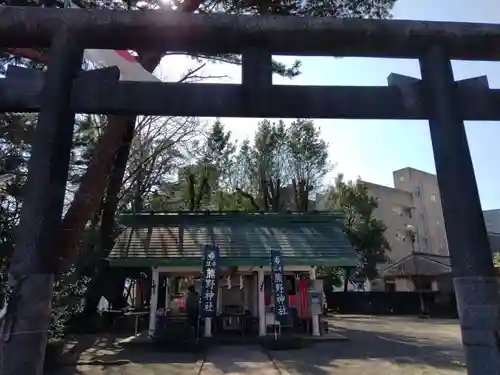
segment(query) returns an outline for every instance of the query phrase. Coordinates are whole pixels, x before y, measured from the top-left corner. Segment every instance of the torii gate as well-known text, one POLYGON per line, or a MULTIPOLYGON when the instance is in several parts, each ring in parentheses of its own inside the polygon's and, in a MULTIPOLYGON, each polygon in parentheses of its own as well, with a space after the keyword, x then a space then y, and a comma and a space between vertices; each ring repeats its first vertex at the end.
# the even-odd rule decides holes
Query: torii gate
POLYGON ((285 117, 371 119, 429 119, 430 130, 448 240, 468 371, 470 375, 500 375, 498 318, 499 314, 499 294, 463 120, 500 120, 500 90, 489 89, 486 77, 481 77, 455 82, 450 59, 499 60, 500 25, 426 22, 412 21, 340 20, 329 18, 209 15, 195 15, 158 11, 125 12, 105 10, 19 8, 1 7, 0 12, 0 46, 5 47, 51 47, 47 72, 13 69, 0 84, 0 111, 40 112, 28 175, 28 184, 21 216, 20 233, 10 268, 24 279, 20 287, 31 297, 30 306, 14 297, 8 307, 17 313, 12 332, 36 332, 32 335, 12 334, 8 343, 2 342, 3 355, 16 357, 3 370, 5 375, 34 374, 41 370, 23 359, 19 349, 43 352, 45 333, 40 328, 48 325, 47 304, 51 296, 54 258, 50 245, 60 225, 62 205, 67 176, 75 112, 82 113, 228 117, 285 117), (213 84, 183 84, 152 82, 122 82, 114 68, 80 73, 83 49, 133 49, 137 47, 172 51, 243 54, 243 83, 239 85, 213 84), (411 58, 419 58, 422 80, 391 74, 388 87, 338 87, 280 86, 272 84, 271 54, 411 58))

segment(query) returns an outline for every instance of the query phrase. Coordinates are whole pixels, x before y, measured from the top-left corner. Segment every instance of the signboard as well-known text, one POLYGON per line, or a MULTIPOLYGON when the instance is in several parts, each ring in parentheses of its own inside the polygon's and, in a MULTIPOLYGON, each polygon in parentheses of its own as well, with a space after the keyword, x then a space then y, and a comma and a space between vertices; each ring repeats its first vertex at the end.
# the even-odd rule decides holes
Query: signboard
POLYGON ((316 315, 321 315, 322 311, 322 292, 313 291, 309 291, 310 305, 310 310, 311 314, 316 315))
POLYGON ((284 276, 283 259, 280 251, 276 250, 271 250, 271 260, 272 282, 272 291, 274 299, 274 309, 275 319, 280 322, 283 323, 287 321, 288 317, 287 296, 285 296, 284 280, 284 276))
POLYGON ((202 318, 209 317, 215 317, 217 308, 217 298, 218 288, 217 284, 218 276, 218 270, 220 254, 219 248, 218 246, 204 245, 204 254, 202 268, 202 292, 200 296, 200 315, 202 318))

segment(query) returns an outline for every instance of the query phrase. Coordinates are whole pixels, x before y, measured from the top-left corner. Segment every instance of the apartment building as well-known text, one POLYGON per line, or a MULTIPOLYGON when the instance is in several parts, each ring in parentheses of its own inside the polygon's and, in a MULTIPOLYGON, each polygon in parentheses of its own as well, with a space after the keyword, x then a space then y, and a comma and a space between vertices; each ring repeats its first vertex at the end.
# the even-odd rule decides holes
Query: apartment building
MULTIPOLYGON (((380 267, 382 279, 372 282, 369 287, 365 286, 363 290, 376 290, 387 289, 388 279, 396 291, 408 291, 419 289, 445 290, 452 287, 450 277, 451 265, 437 178, 434 174, 429 173, 412 168, 404 168, 393 172, 393 180, 394 188, 365 181, 369 193, 378 200, 378 207, 375 212, 375 216, 384 222, 387 228, 386 236, 392 251, 388 252, 389 263, 380 267), (414 285, 420 283, 426 285, 414 285)), ((500 209, 483 211, 491 249, 494 252, 500 252, 500 209)), ((327 197, 319 195, 316 199, 316 210, 327 209, 327 197)), ((350 290, 356 290, 354 285, 350 290)))
POLYGON ((488 210, 483 211, 483 214, 489 239, 490 245, 492 252, 496 253, 500 252, 500 209, 494 209, 488 210))
MULTIPOLYGON (((403 277, 405 273, 411 272, 408 268, 417 268, 413 272, 421 273, 432 269, 434 273, 445 272, 449 271, 449 263, 447 243, 438 185, 436 176, 426 172, 411 168, 405 168, 393 172, 394 187, 390 187, 365 181, 369 193, 378 200, 378 207, 374 213, 376 217, 384 222, 387 227, 386 238, 392 251, 388 252, 389 263, 380 266, 380 272, 382 276, 390 277, 395 285, 391 285, 397 290, 412 290, 416 289, 410 278, 403 277), (385 272, 388 267, 392 268, 390 275, 385 272), (439 258, 437 262, 429 257, 439 258), (443 266, 440 258, 445 258, 443 266)), ((380 290, 386 288, 386 282, 382 279, 371 283, 369 287, 364 286, 363 290, 380 290)), ((327 196, 316 196, 316 210, 327 209, 327 196)), ((356 289, 353 285, 351 290, 356 289)))
POLYGON ((386 238, 392 251, 388 252, 389 264, 394 263, 402 259, 418 249, 417 228, 415 217, 412 192, 410 192, 368 182, 365 183, 371 196, 374 196, 378 201, 378 206, 374 213, 377 218, 382 221, 387 227, 386 238))
POLYGON ((375 212, 376 217, 383 221, 387 227, 386 234, 391 250, 388 254, 389 264, 381 266, 381 275, 383 279, 372 283, 372 289, 390 289, 400 291, 409 291, 418 289, 435 290, 440 289, 437 279, 451 270, 443 216, 437 179, 435 175, 412 168, 404 168, 393 172, 394 188, 366 182, 370 194, 377 198, 379 205, 375 212), (415 285, 415 277, 404 277, 417 274, 420 285, 415 285))
MULTIPOLYGON (((388 255, 393 263, 398 261, 414 252, 432 254, 440 256, 449 256, 439 190, 436 176, 432 174, 412 168, 404 168, 393 172, 394 187, 386 186, 364 181, 370 194, 378 200, 378 207, 375 211, 375 216, 387 225, 386 236, 392 250, 388 255)), ((328 208, 327 195, 316 195, 316 210, 324 210, 328 208)))
POLYGON ((448 246, 447 242, 440 196, 436 175, 415 169, 411 168, 405 168, 393 172, 395 190, 402 190, 411 193, 413 198, 413 215, 415 220, 416 236, 416 252, 431 254, 441 256, 449 256, 448 246))
POLYGON ((386 235, 392 250, 389 255, 392 261, 396 262, 414 252, 443 256, 449 256, 446 235, 437 179, 435 175, 412 168, 405 168, 393 172, 394 187, 389 187, 366 182, 370 194, 378 199, 379 205, 375 213, 378 218, 384 221, 387 227, 386 235))
MULTIPOLYGON (((376 184, 365 181, 369 193, 378 200, 378 207, 374 213, 376 217, 384 222, 387 227, 386 238, 392 251, 388 252, 389 263, 380 266, 382 279, 371 283, 369 289, 376 290, 387 288, 387 282, 384 278, 392 279, 389 286, 398 291, 415 290, 416 286, 411 278, 405 277, 412 273, 435 275, 450 272, 449 255, 437 179, 435 175, 412 168, 404 168, 393 172, 393 187, 376 184)), ((316 202, 316 209, 325 209, 326 197, 318 196, 316 202)), ((436 283, 429 282, 423 289, 438 288, 436 283)))

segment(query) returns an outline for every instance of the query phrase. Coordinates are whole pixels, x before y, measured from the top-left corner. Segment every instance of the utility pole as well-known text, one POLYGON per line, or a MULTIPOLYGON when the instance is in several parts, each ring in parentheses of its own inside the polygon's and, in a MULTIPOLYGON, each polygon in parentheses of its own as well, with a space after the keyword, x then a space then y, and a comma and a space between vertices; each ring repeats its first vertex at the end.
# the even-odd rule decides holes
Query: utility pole
POLYGON ((416 258, 415 245, 415 236, 416 238, 415 228, 411 225, 407 225, 407 232, 409 232, 412 249, 412 253, 413 261, 415 269, 415 273, 412 277, 415 290, 419 297, 420 311, 420 316, 424 316, 426 314, 425 310, 425 306, 423 298, 423 293, 420 286, 418 282, 420 275, 418 266, 418 262, 416 258))

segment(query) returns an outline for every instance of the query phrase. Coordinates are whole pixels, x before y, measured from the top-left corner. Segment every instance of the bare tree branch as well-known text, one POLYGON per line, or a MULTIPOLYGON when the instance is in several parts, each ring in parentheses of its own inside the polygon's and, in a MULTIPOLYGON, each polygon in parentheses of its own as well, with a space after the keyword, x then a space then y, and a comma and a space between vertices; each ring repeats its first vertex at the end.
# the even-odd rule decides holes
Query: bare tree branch
POLYGON ((191 77, 195 75, 195 74, 206 66, 206 63, 204 63, 195 68, 189 69, 187 73, 180 79, 177 81, 180 83, 188 81, 191 77))
POLYGON ((236 188, 236 192, 240 194, 242 196, 248 199, 253 208, 257 211, 260 211, 260 208, 256 202, 254 196, 247 192, 246 192, 239 188, 236 188))

